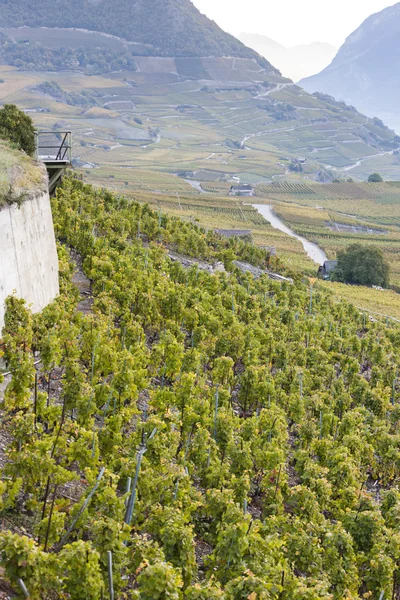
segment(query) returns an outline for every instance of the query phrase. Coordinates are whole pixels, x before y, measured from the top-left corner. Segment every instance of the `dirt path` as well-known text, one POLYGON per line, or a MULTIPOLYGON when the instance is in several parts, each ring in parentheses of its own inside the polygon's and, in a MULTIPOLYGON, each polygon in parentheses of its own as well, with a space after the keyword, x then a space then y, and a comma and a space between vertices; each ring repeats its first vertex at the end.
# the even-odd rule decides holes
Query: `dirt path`
POLYGON ((264 205, 253 205, 258 211, 273 227, 294 238, 301 242, 308 257, 312 259, 316 264, 321 265, 328 259, 324 251, 320 247, 303 237, 298 235, 283 222, 274 212, 272 206, 264 205))
POLYGON ((72 282, 76 285, 81 295, 81 299, 78 305, 78 310, 84 314, 92 314, 93 299, 91 291, 91 285, 90 281, 83 271, 82 262, 82 258, 75 250, 71 250, 71 257, 76 266, 75 272, 72 278, 72 282))
POLYGON ((183 180, 188 183, 190 185, 200 193, 203 194, 207 194, 211 192, 208 192, 201 187, 201 182, 197 181, 190 180, 188 179, 183 180))
POLYGON ((343 168, 343 171, 348 172, 359 166, 370 159, 376 158, 388 155, 393 155, 393 150, 391 151, 383 151, 379 153, 362 158, 358 159, 357 162, 347 167, 343 168))
POLYGON ((279 84, 274 88, 265 92, 261 93, 254 98, 259 99, 267 97, 273 93, 274 93, 278 92, 287 87, 293 86, 296 84, 292 83, 283 83, 279 84))

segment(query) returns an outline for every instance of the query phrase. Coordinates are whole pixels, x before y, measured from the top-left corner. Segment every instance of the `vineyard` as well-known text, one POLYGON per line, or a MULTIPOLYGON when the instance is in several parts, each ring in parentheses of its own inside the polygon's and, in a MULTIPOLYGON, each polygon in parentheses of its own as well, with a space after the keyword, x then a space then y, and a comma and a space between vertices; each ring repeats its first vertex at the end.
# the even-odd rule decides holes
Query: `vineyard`
POLYGON ((91 181, 94 185, 104 187, 127 193, 134 190, 154 193, 177 194, 183 193, 187 194, 198 195, 198 192, 182 179, 172 174, 133 168, 114 167, 114 168, 103 167, 89 172, 91 181))
POLYGON ((400 388, 398 380, 400 330, 397 324, 371 318, 346 302, 338 302, 318 284, 311 291, 308 281, 280 282, 239 272, 232 262, 236 259, 261 267, 279 268, 279 263, 255 246, 236 239, 219 240, 214 233, 132 201, 67 178, 53 201, 53 213, 59 245, 61 296, 37 316, 21 300, 9 297, 3 339, 4 361, 13 378, 5 391, 2 414, 0 563, 4 570, 3 587, 21 598, 88 600, 107 598, 147 600, 343 600, 400 598, 400 526, 399 456, 400 388), (168 249, 213 263, 223 262, 225 269, 213 275, 169 260, 168 249), (84 298, 73 283, 77 276, 87 281, 84 298))
POLYGON ((324 184, 317 184, 310 182, 309 184, 292 182, 281 182, 283 183, 262 184, 258 185, 256 189, 257 194, 261 196, 265 195, 276 194, 283 196, 308 196, 312 198, 341 199, 347 200, 356 199, 362 200, 367 199, 376 199, 380 201, 384 204, 393 201, 398 201, 400 191, 397 182, 391 182, 375 184, 371 183, 357 183, 353 182, 324 184))
POLYGON ((214 181, 212 182, 203 182, 201 183, 201 187, 207 192, 213 193, 221 195, 228 195, 231 187, 233 183, 223 182, 214 181))
MULTIPOLYGON (((334 259, 339 251, 344 249, 352 243, 357 242, 364 244, 376 245, 383 250, 391 268, 391 283, 398 286, 400 281, 400 189, 396 181, 377 184, 352 182, 324 184, 287 182, 259 185, 256 189, 257 201, 274 205, 275 212, 291 227, 299 234, 321 246, 330 258, 334 259)), ((348 295, 349 300, 353 300, 354 292, 348 295)), ((361 298, 364 293, 359 289, 361 298)))

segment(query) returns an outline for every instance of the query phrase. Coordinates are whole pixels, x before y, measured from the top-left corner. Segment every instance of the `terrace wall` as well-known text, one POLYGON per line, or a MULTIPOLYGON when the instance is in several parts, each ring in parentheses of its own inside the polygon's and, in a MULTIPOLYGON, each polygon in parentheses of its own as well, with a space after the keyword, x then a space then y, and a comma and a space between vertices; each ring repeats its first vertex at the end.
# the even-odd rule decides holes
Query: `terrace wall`
POLYGON ((0 208, 0 338, 4 320, 5 299, 13 293, 25 300, 34 312, 39 312, 58 295, 59 291, 57 252, 50 203, 49 192, 42 189, 30 193, 19 208, 16 204, 0 208))

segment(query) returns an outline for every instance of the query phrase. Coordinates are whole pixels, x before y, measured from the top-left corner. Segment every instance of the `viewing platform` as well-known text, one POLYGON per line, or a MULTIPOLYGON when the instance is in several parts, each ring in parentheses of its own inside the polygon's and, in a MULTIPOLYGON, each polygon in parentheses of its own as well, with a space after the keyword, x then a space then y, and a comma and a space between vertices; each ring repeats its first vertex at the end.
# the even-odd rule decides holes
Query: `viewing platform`
POLYGON ((56 186, 66 169, 72 167, 72 135, 71 131, 35 131, 35 156, 36 160, 43 162, 46 166, 49 178, 49 190, 50 194, 54 192, 56 186))

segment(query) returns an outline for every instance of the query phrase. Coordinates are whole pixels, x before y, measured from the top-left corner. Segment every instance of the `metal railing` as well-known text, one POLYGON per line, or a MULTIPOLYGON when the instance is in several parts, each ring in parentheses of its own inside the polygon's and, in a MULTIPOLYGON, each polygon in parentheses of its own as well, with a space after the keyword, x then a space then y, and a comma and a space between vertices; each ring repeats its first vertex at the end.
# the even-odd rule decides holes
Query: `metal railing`
POLYGON ((46 163, 47 162, 71 163, 72 159, 72 135, 71 131, 35 131, 35 158, 46 163))

